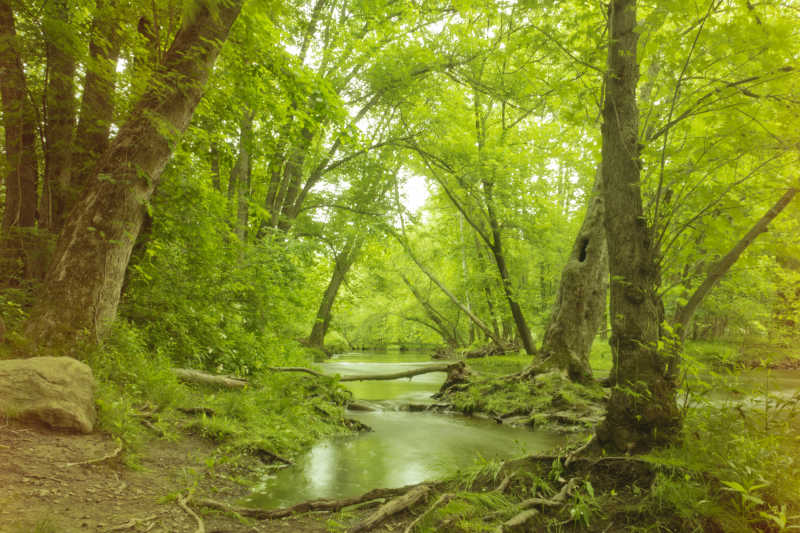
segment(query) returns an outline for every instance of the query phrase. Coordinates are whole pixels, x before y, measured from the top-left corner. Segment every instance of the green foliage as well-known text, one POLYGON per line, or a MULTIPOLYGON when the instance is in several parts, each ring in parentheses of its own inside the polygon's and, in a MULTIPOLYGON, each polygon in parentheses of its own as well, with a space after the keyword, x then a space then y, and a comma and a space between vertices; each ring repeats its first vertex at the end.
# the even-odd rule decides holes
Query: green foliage
POLYGON ((310 251, 301 245, 287 246, 278 240, 267 239, 251 245, 240 244, 228 229, 223 200, 217 192, 194 180, 182 179, 177 174, 181 167, 180 161, 168 172, 174 176, 163 188, 152 206, 153 226, 147 241, 133 262, 122 313, 143 330, 147 346, 168 356, 175 364, 226 373, 249 374, 266 365, 278 366, 304 359, 303 351, 291 339, 300 335, 310 321, 310 307, 304 299, 312 299, 314 284, 308 285, 310 251))

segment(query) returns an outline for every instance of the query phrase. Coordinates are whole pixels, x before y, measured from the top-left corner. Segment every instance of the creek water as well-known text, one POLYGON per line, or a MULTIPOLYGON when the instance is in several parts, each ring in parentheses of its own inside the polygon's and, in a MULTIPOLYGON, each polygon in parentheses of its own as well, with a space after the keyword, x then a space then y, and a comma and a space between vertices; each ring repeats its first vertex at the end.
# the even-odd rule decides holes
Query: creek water
MULTIPOLYGON (((357 400, 366 400, 377 407, 379 411, 352 413, 348 415, 371 427, 373 431, 350 436, 328 439, 316 444, 292 466, 267 475, 253 490, 249 504, 267 508, 286 506, 310 499, 352 497, 375 488, 392 488, 451 475, 484 459, 504 459, 554 448, 566 441, 563 435, 503 426, 491 421, 461 416, 428 412, 410 412, 397 410, 401 404, 431 402, 430 396, 438 390, 445 377, 444 373, 432 373, 401 380, 350 382, 345 383, 357 400)), ((428 355, 423 353, 390 351, 382 353, 370 352, 342 354, 319 366, 326 373, 344 375, 397 372, 432 364, 428 355)))

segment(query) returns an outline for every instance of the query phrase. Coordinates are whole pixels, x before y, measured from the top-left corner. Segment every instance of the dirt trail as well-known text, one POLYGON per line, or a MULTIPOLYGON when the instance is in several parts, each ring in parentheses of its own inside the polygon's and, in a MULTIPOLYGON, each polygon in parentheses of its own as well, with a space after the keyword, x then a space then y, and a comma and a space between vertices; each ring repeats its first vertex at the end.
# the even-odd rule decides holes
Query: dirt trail
MULTIPOLYGON (((175 442, 155 438, 144 446, 138 459, 139 468, 127 467, 115 441, 102 434, 80 435, 60 433, 4 421, 0 426, 0 533, 18 533, 129 532, 174 533, 197 531, 197 521, 179 505, 177 496, 186 495, 189 488, 196 485, 196 495, 232 501, 244 495, 247 489, 232 480, 252 473, 232 464, 209 466, 208 459, 215 456, 215 447, 208 441, 189 435, 175 442), (109 457, 93 464, 74 464, 109 457)), ((206 532, 293 532, 306 533, 327 531, 324 517, 308 517, 259 523, 245 524, 231 517, 201 513, 201 509, 193 508, 203 519, 206 532)))

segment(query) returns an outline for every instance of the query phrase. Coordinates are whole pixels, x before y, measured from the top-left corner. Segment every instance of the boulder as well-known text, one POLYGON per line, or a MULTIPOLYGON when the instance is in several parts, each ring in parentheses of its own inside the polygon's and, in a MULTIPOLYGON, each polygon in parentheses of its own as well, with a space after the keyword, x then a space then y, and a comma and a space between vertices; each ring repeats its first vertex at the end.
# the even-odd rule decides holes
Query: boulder
POLYGON ((35 357, 26 359, 0 360, 0 413, 18 419, 40 421, 53 428, 88 433, 92 431, 96 417, 93 393, 94 389, 94 378, 89 366, 72 358, 66 357, 35 357))

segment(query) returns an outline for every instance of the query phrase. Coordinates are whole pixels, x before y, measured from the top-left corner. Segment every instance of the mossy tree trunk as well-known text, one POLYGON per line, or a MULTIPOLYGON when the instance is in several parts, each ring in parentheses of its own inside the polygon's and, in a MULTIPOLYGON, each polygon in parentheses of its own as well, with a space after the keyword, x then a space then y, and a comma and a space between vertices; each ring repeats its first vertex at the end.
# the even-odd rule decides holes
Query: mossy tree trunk
POLYGON ((592 380, 592 371, 589 362, 589 356, 592 343, 605 316, 606 296, 608 285, 608 256, 604 224, 604 205, 600 190, 601 176, 598 175, 592 194, 589 199, 585 216, 569 257, 563 269, 557 298, 548 322, 539 355, 536 359, 566 371, 572 381, 586 382, 592 380))
POLYGON ((641 195, 636 88, 639 76, 637 55, 636 0, 612 0, 609 6, 610 35, 602 131, 602 187, 605 206, 605 227, 608 246, 611 281, 611 296, 610 307, 612 330, 610 343, 616 359, 615 378, 616 385, 609 400, 606 418, 597 428, 598 443, 606 449, 621 451, 641 451, 672 441, 680 429, 681 419, 676 403, 676 356, 669 351, 661 349, 661 325, 663 318, 663 305, 659 294, 660 274, 658 263, 659 251, 644 216, 641 195))
POLYGON ((65 222, 43 285, 26 326, 26 335, 37 345, 68 346, 87 333, 91 340, 102 338, 115 318, 123 280, 133 246, 140 231, 148 202, 171 155, 173 147, 187 127, 223 42, 242 7, 243 0, 223 3, 198 2, 178 33, 145 92, 97 166, 85 190, 65 222))

